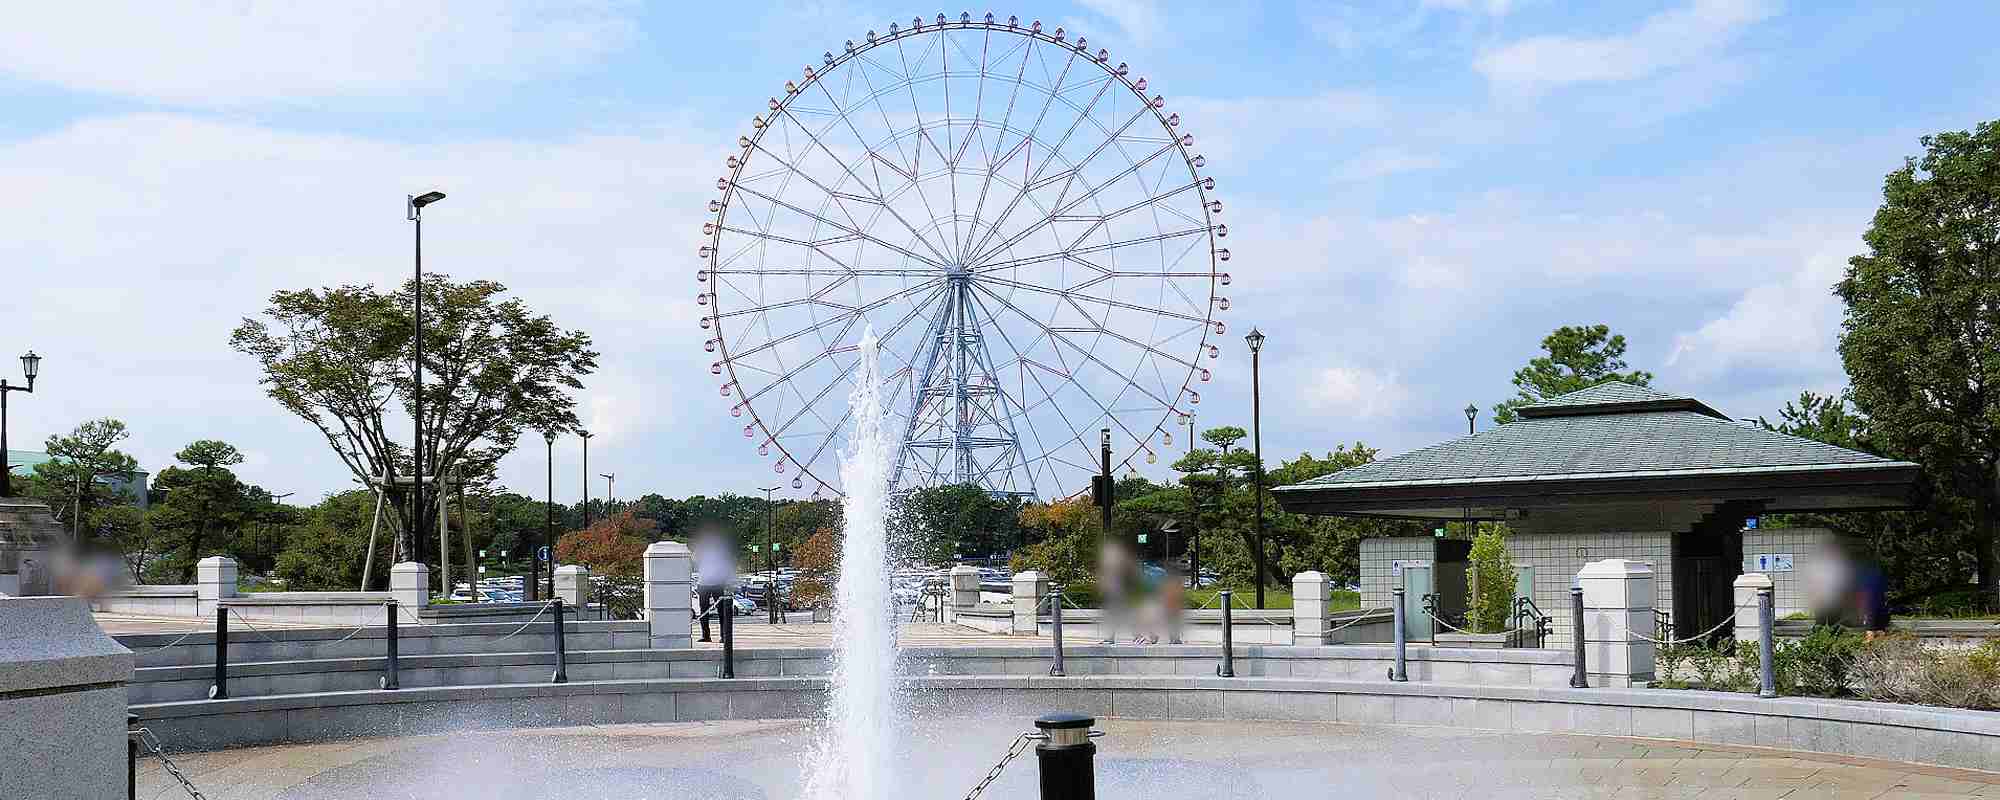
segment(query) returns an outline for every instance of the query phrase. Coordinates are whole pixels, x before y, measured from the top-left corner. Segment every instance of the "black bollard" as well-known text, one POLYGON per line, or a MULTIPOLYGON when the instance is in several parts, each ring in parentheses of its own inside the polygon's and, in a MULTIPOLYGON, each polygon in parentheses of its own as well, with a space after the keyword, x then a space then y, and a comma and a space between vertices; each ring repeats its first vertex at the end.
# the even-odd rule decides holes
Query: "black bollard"
POLYGON ((214 643, 215 647, 214 660, 214 680, 209 693, 210 699, 227 699, 228 613, 228 609, 218 604, 214 643))
POLYGON ((139 756, 141 735, 139 731, 138 719, 137 715, 127 714, 128 728, 128 800, 136 800, 136 766, 139 756))
POLYGON ((1406 591, 1404 587, 1399 586, 1392 588, 1392 603, 1394 654, 1394 661, 1388 677, 1393 682, 1408 682, 1406 661, 1407 635, 1405 628, 1405 603, 1406 591))
POLYGON ((722 649, 722 662, 718 678, 734 679, 734 652, 733 629, 735 609, 733 596, 725 595, 720 604, 720 630, 722 649))
POLYGON ((1037 719, 1035 724, 1043 737, 1036 747, 1040 776, 1040 800, 1095 800, 1094 769, 1095 746, 1090 737, 1095 718, 1073 713, 1052 713, 1037 719))
POLYGON ((1222 661, 1215 673, 1221 677, 1234 677, 1233 664, 1233 645, 1232 590, 1222 589, 1219 594, 1222 613, 1222 661))
POLYGON ((1053 661, 1049 674, 1058 677, 1065 675, 1065 661, 1063 627, 1063 607, 1061 586, 1051 589, 1048 599, 1051 605, 1053 648, 1053 661))
POLYGON ((566 651, 564 609, 563 599, 559 597, 551 601, 554 621, 555 668, 551 683, 567 683, 566 666, 566 651))
POLYGON ((381 680, 381 688, 387 690, 399 690, 398 623, 399 606, 394 599, 385 602, 384 606, 386 618, 385 643, 386 666, 384 675, 381 680))
POLYGON ((1569 684, 1574 688, 1588 688, 1585 645, 1584 604, 1583 591, 1580 586, 1571 586, 1570 593, 1572 601, 1573 624, 1574 672, 1569 684))
POLYGON ((1774 631, 1775 615, 1772 588, 1759 588, 1757 594, 1760 627, 1759 638, 1760 677, 1759 696, 1769 698, 1776 697, 1775 676, 1774 631))

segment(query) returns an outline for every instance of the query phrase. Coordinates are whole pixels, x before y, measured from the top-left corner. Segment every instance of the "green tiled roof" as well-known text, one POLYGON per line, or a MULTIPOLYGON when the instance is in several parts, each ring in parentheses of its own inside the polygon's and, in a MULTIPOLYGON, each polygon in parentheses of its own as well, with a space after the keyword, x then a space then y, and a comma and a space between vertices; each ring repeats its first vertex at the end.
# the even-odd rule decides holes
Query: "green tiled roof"
POLYGON ((1657 475, 1716 474, 1908 466, 1902 462, 1730 421, 1699 401, 1622 383, 1610 383, 1522 408, 1516 422, 1277 490, 1387 485, 1440 484, 1513 480, 1550 480, 1657 475))

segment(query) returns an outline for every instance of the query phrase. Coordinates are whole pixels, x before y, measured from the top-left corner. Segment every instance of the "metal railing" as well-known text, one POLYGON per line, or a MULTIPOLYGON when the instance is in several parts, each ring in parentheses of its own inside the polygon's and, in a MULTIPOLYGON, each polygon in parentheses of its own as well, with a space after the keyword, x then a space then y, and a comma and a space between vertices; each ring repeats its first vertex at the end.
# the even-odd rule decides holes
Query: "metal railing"
POLYGON ((1531 597, 1522 596, 1516 598, 1514 606, 1514 626, 1516 630, 1532 633, 1534 643, 1533 647, 1537 649, 1545 647, 1551 631, 1552 618, 1541 610, 1531 597))

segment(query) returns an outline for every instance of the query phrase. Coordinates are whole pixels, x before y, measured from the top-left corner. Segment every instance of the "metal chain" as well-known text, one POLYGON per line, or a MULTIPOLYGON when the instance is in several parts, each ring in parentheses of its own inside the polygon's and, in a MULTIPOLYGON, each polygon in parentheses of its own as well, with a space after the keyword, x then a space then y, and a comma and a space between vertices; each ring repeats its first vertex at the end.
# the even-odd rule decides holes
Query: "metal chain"
MULTIPOLYGON (((1674 646, 1705 639, 1725 627, 1735 622, 1734 613, 1706 631, 1686 638, 1669 638, 1664 640, 1651 637, 1628 630, 1627 633, 1630 638, 1653 643, 1660 646, 1674 646)), ((1753 608, 1755 606, 1735 606, 1733 610, 1743 610, 1753 608)))
POLYGON ((988 773, 965 795, 964 800, 976 800, 1004 771, 1007 766, 1025 750, 1030 742, 1046 738, 1044 734, 1036 733, 1023 733, 1012 743, 1007 751, 988 773))
POLYGON ((142 727, 138 729, 142 746, 158 759, 165 771, 174 778, 193 800, 207 800, 206 796, 192 784, 190 780, 165 753, 161 744, 157 738, 149 729, 142 727))

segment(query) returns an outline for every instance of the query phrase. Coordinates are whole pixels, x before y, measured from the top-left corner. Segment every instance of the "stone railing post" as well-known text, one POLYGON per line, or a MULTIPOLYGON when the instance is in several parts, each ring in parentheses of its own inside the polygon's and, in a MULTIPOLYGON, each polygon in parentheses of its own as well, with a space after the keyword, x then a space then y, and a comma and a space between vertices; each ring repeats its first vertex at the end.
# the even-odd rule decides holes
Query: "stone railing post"
POLYGON ((1293 582, 1293 645, 1298 646, 1318 646, 1327 644, 1327 611, 1330 597, 1328 577, 1319 571, 1306 571, 1295 576, 1293 582))
POLYGON ((554 575, 555 595, 573 610, 579 620, 584 619, 591 596, 590 570, 582 565, 568 564, 557 568, 554 575))
POLYGON ((981 579, 979 569, 969 566, 961 565, 953 568, 949 573, 950 589, 949 607, 955 616, 957 612, 973 609, 978 605, 981 593, 980 587, 981 579))
POLYGON ((1034 635, 1038 633, 1039 606, 1048 595, 1050 583, 1046 575, 1038 571, 1030 570, 1014 574, 1012 581, 1012 597, 1013 611, 1011 633, 1018 635, 1034 635))
POLYGON ((1655 644, 1632 634, 1653 635, 1656 588, 1653 569, 1649 563, 1622 559, 1606 559, 1587 563, 1578 574, 1584 608, 1584 641, 1589 679, 1592 686, 1618 688, 1646 685, 1654 680, 1655 644))
POLYGON ((197 615, 205 618, 213 615, 221 599, 237 597, 238 563, 227 556, 218 555, 202 559, 197 564, 197 615))
POLYGON ((1734 638, 1739 643, 1755 644, 1759 641, 1763 625, 1759 614, 1758 601, 1758 591, 1770 591, 1773 587, 1773 581, 1768 575, 1759 573, 1747 573, 1737 577, 1733 582, 1734 638))
POLYGON ((693 603, 692 594, 692 553, 684 543, 662 540, 647 546, 644 564, 644 616, 649 621, 650 645, 653 649, 677 649, 692 647, 693 603))
POLYGON ((428 586, 428 569, 425 564, 417 562, 403 562, 392 565, 390 575, 390 594, 403 609, 411 613, 417 613, 428 607, 430 593, 428 586))

